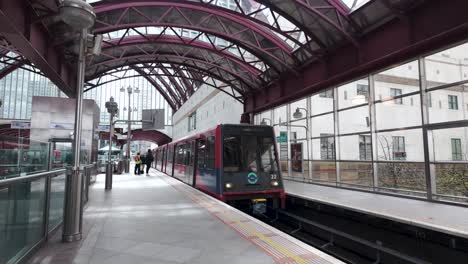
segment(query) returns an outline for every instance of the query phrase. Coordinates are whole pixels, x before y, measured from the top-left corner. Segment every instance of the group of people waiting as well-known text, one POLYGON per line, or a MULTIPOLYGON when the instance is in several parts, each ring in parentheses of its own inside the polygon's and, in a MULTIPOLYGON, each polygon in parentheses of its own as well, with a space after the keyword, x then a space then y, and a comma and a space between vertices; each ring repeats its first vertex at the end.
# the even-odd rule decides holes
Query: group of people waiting
POLYGON ((136 175, 142 174, 144 173, 145 165, 146 167, 146 175, 149 175, 149 170, 153 161, 154 161, 154 157, 153 157, 151 149, 148 149, 148 153, 147 151, 146 155, 140 155, 140 152, 137 153, 134 157, 135 164, 134 173, 136 175))

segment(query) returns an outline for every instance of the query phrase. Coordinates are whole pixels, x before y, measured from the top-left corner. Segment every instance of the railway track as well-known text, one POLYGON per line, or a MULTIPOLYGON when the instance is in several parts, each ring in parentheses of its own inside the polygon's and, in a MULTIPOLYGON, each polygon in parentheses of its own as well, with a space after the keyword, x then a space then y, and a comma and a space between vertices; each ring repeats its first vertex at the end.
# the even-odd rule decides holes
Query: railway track
POLYGON ((468 239, 453 236, 425 229, 367 215, 291 197, 287 197, 287 210, 276 210, 269 209, 266 214, 257 215, 258 218, 283 231, 346 262, 359 264, 376 263, 437 263, 464 264, 468 263, 468 239))

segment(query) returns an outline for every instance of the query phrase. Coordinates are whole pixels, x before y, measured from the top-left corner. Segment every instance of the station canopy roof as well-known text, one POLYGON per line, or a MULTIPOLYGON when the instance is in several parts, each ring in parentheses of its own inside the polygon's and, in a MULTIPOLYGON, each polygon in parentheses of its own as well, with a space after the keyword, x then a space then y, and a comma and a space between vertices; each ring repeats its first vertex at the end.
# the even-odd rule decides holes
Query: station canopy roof
MULTIPOLYGON (((352 45, 359 49, 359 40, 367 33, 420 4, 426 0, 176 0, 90 0, 96 12, 96 21, 91 33, 104 35, 101 55, 87 57, 86 84, 88 90, 113 81, 142 75, 162 94, 175 111, 203 84, 217 88, 242 102, 250 94, 260 91, 285 76, 299 75, 302 68, 314 61, 325 59, 328 54, 345 45, 352 45)), ((75 68, 78 32, 74 32, 57 17, 57 0, 30 0, 36 18, 43 18, 42 22, 55 40, 53 44, 71 66, 75 68)), ((31 68, 23 56, 16 54, 7 41, 3 39, 3 59, 8 61, 8 66, 0 70, 0 76, 20 67, 31 68)))

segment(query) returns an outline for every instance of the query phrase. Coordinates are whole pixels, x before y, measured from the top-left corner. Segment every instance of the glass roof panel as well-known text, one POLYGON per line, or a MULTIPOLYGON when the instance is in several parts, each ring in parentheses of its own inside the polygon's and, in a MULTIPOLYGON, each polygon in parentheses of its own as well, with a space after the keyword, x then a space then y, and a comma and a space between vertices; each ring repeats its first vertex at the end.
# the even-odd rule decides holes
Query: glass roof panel
POLYGON ((371 0, 341 0, 343 3, 351 9, 351 11, 354 11, 358 9, 368 2, 373 1, 371 0))
MULTIPOLYGON (((293 23, 279 14, 273 11, 268 7, 259 3, 254 0, 188 0, 190 1, 199 3, 215 5, 220 7, 229 9, 235 12, 242 14, 258 21, 266 27, 265 30, 272 32, 280 39, 290 46, 294 51, 300 48, 302 45, 308 43, 304 33, 293 23)), ((97 3, 104 0, 88 0, 87 3, 97 3)), ((367 1, 365 0, 357 0, 360 1, 367 1)))
POLYGON ((227 52, 261 71, 266 71, 270 67, 261 61, 258 57, 239 46, 224 39, 198 31, 180 28, 170 27, 172 28, 158 27, 138 27, 140 28, 118 30, 104 34, 103 38, 106 43, 117 39, 124 39, 125 37, 136 36, 141 34, 150 35, 165 35, 183 37, 207 43, 215 46, 219 51, 227 52))

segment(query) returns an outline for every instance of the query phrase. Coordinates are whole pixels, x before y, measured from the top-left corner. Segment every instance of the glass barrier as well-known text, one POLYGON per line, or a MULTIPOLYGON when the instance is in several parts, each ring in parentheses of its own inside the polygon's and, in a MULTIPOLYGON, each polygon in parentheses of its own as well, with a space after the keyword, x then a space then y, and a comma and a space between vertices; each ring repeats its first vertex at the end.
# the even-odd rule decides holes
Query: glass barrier
POLYGON ((388 191, 406 194, 407 193, 418 196, 426 196, 426 185, 425 162, 405 162, 389 161, 387 162, 378 162, 374 165, 377 167, 378 182, 377 186, 383 190, 387 189, 388 191))
POLYGON ((0 179, 3 179, 15 177, 26 174, 30 174, 47 170, 49 153, 49 143, 35 141, 24 138, 20 138, 5 136, 0 136, 0 179))
POLYGON ((48 230, 52 230, 60 224, 63 220, 63 212, 65 192, 65 184, 66 174, 61 174, 51 178, 50 195, 49 221, 48 226, 48 230))
POLYGON ((0 263, 14 263, 30 249, 40 241, 44 236, 44 218, 46 190, 46 179, 42 178, 33 181, 13 184, 0 188, 0 263))

